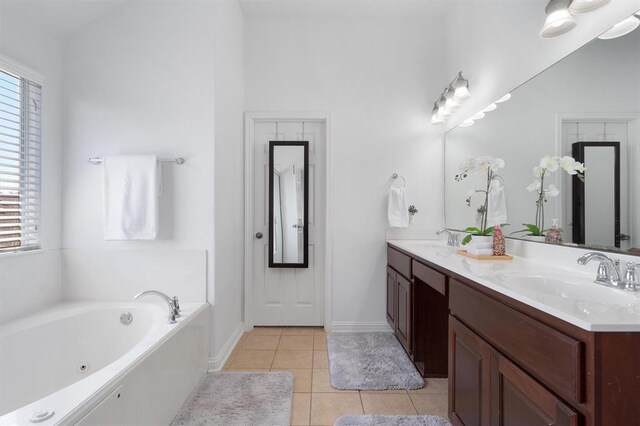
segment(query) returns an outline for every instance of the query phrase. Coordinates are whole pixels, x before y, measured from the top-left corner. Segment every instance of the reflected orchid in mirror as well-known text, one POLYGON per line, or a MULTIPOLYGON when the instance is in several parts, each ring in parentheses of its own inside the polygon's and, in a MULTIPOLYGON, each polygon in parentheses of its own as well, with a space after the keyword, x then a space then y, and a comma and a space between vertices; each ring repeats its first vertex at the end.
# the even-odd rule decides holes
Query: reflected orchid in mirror
POLYGON ((544 186, 544 180, 547 175, 560 169, 577 178, 584 182, 584 177, 585 169, 584 164, 577 161, 572 156, 565 156, 563 157, 546 155, 540 159, 539 165, 533 168, 534 181, 526 187, 527 191, 532 192, 536 192, 538 196, 536 200, 536 216, 534 224, 523 224, 525 229, 513 232, 512 234, 526 232, 532 236, 544 236, 545 230, 544 225, 545 221, 544 216, 544 206, 548 197, 557 197, 560 193, 560 189, 554 184, 550 184, 546 189, 544 186))
POLYGON ((480 157, 472 157, 465 160, 459 166, 459 173, 455 175, 455 180, 459 183, 471 175, 481 175, 486 177, 486 184, 483 189, 472 189, 467 193, 467 197, 465 201, 468 207, 471 207, 473 198, 478 193, 482 194, 482 204, 477 208, 479 226, 468 227, 464 230, 469 233, 462 241, 463 246, 471 240, 472 235, 482 236, 493 235, 494 226, 487 228, 489 192, 496 187, 495 181, 501 177, 496 172, 505 167, 505 163, 503 159, 486 156, 480 157))

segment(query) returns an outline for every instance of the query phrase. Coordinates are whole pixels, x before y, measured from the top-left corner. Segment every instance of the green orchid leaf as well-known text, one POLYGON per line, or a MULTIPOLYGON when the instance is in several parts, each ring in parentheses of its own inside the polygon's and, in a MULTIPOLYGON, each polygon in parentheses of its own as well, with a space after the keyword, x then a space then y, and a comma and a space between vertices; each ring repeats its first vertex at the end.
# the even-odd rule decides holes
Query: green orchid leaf
POLYGON ((472 241, 472 235, 467 235, 462 241, 462 245, 465 245, 472 241))

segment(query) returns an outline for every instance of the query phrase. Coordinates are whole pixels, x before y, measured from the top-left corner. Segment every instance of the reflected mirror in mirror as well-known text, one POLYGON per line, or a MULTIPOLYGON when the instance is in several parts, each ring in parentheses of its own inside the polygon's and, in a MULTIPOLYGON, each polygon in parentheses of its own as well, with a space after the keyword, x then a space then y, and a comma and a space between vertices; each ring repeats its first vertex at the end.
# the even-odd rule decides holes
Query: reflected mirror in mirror
POLYGON ((307 141, 270 141, 269 146, 269 251, 269 268, 308 268, 308 227, 306 226, 308 214, 308 166, 309 158, 307 141))
POLYGON ((492 157, 504 160, 504 167, 497 171, 498 176, 489 197, 490 217, 499 217, 511 225, 503 229, 505 236, 545 242, 545 237, 536 234, 529 225, 539 225, 546 235, 555 218, 561 231, 564 244, 578 244, 601 250, 640 254, 640 130, 640 29, 623 36, 608 40, 595 39, 513 91, 509 100, 498 104, 498 108, 467 127, 458 126, 445 135, 445 215, 448 228, 460 230, 479 225, 485 200, 482 192, 470 192, 486 188, 486 173, 472 173, 466 178, 458 181, 454 178, 461 172, 460 165, 470 158, 492 157), (550 160, 564 158, 564 162, 550 161, 543 185, 539 185, 541 160, 548 156, 550 160), (576 164, 570 158, 585 165, 584 182, 574 175, 576 164), (541 210, 537 204, 541 190, 545 190, 541 210))

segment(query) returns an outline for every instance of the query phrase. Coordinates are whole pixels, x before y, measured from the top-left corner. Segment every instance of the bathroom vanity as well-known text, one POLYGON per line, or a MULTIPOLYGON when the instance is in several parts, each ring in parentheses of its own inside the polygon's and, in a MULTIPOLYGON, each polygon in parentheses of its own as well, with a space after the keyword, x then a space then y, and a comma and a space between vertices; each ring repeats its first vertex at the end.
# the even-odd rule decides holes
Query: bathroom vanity
POLYGON ((638 294, 597 286, 586 272, 571 273, 562 269, 550 269, 540 274, 540 262, 518 257, 512 262, 469 260, 455 253, 453 249, 437 242, 393 241, 388 244, 387 289, 387 317, 399 339, 416 365, 426 377, 437 377, 448 360, 449 396, 449 417, 454 425, 628 425, 640 423, 640 307, 638 294), (443 330, 448 330, 448 339, 442 339, 443 330))

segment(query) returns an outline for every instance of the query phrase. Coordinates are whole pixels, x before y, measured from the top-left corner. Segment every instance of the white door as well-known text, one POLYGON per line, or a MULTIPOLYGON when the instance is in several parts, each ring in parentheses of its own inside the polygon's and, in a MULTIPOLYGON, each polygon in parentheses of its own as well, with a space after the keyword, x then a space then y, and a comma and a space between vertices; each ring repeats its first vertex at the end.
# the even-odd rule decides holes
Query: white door
POLYGON ((325 199, 324 185, 326 136, 324 122, 290 121, 257 121, 254 125, 253 133, 254 167, 254 187, 253 206, 247 206, 254 210, 253 249, 253 325, 323 326, 324 258, 324 220, 322 207, 325 199), (269 141, 309 141, 309 211, 307 223, 309 235, 308 268, 269 268, 268 260, 269 250, 269 205, 268 201, 269 177, 269 141))

